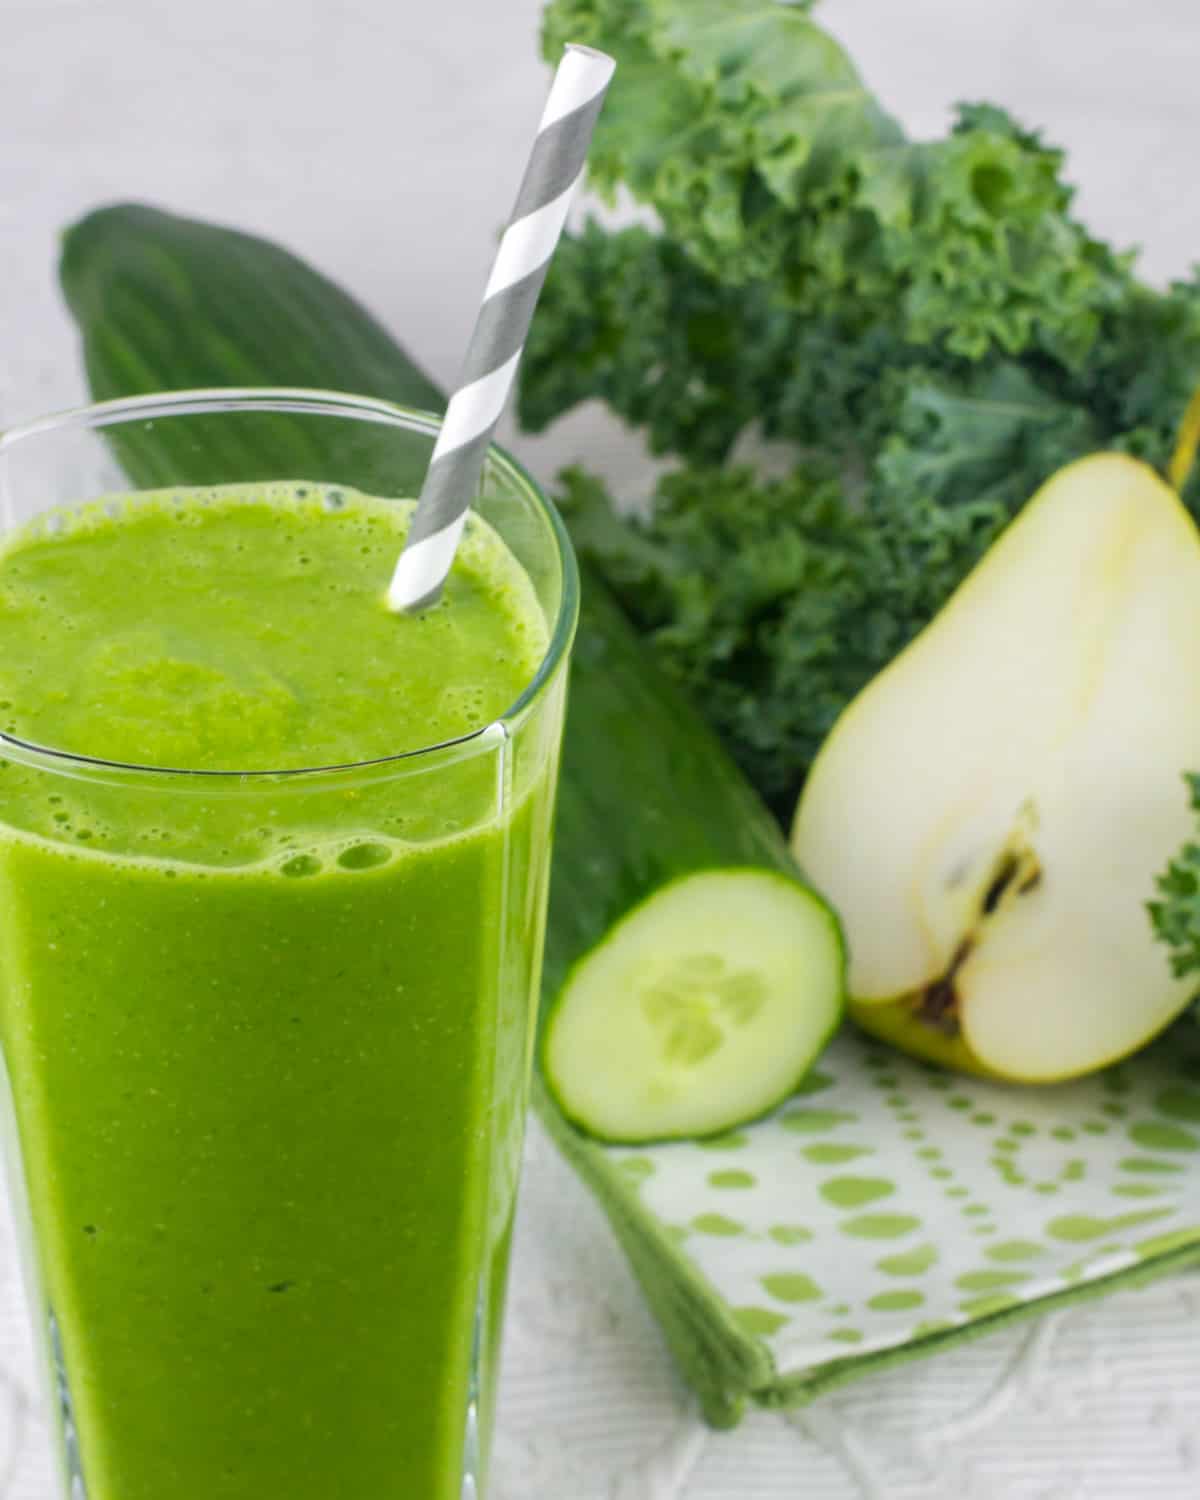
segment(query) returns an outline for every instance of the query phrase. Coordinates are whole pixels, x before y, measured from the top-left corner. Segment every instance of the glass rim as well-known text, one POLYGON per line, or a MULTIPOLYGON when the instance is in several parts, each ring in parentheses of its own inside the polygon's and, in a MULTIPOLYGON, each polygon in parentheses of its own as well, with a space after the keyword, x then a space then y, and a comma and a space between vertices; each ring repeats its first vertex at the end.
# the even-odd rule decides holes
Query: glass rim
MULTIPOLYGON (((529 472, 499 444, 489 444, 486 460, 522 490, 546 523, 560 566, 561 594, 546 648, 535 672, 509 707, 488 722, 466 734, 363 761, 277 769, 208 769, 162 766, 108 759, 42 745, 0 730, 0 745, 71 767, 84 774, 88 770, 180 778, 203 777, 241 782, 329 776, 438 759, 452 751, 456 761, 478 741, 480 750, 488 749, 500 733, 507 738, 511 727, 539 697, 566 658, 577 624, 580 590, 578 564, 567 530, 556 507, 529 472)), ((357 394, 302 387, 266 386, 262 387, 206 387, 122 397, 64 409, 0 430, 0 457, 24 440, 63 432, 100 429, 149 416, 186 416, 214 412, 265 411, 332 416, 373 422, 436 438, 443 420, 439 414, 357 394)))

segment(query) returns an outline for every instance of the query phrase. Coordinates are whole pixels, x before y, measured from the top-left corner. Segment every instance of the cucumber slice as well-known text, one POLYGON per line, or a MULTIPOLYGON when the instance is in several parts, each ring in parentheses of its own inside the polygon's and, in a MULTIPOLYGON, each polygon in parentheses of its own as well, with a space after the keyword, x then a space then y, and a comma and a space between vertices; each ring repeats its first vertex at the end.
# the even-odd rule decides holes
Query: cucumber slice
POLYGON ((683 877, 659 889, 629 912, 570 972, 544 1031, 542 1064, 546 1082, 565 1115, 595 1137, 629 1143, 713 1134, 766 1113, 794 1090, 838 1024, 842 999, 843 948, 840 931, 828 908, 802 885, 782 874, 762 869, 717 869, 683 877))

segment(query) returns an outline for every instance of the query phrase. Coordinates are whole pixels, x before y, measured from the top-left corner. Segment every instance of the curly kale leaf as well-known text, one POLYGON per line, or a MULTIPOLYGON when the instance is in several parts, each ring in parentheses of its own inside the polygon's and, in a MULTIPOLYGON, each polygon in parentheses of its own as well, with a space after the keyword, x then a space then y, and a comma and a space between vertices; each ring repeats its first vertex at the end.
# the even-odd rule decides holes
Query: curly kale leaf
POLYGON ((854 331, 832 316, 803 315, 779 301, 763 283, 729 287, 698 267, 674 242, 639 227, 612 232, 589 220, 578 235, 564 237, 555 256, 527 342, 521 369, 518 415, 525 430, 540 431, 585 399, 602 399, 630 425, 644 429, 651 449, 701 463, 721 461, 742 433, 755 425, 765 436, 848 456, 872 452, 895 419, 893 394, 880 390, 882 374, 917 366, 928 372, 969 373, 975 366, 902 343, 883 325, 854 331))
POLYGON ((629 424, 645 428, 652 450, 676 453, 701 462, 722 460, 744 427, 768 415, 779 374, 790 362, 797 332, 795 315, 778 305, 761 289, 728 288, 694 267, 676 244, 637 227, 612 234, 590 221, 578 237, 566 236, 559 245, 529 336, 522 364, 518 414, 525 429, 539 431, 582 400, 601 398, 629 424))
MULTIPOLYGON (((1183 411, 1200 381, 1200 274, 1197 270, 1190 279, 1177 281, 1164 293, 1134 283, 1104 312, 1100 336, 1083 366, 1063 378, 1064 397, 1090 409, 1105 442, 1162 467, 1172 452, 1183 411)), ((1194 514, 1200 515, 1200 475, 1194 474, 1184 494, 1194 514)))
POLYGON ((1080 361, 1095 342, 1103 309, 1128 276, 1127 263, 1096 241, 1070 216, 1071 189, 1061 179, 1062 154, 991 106, 963 107, 951 136, 931 143, 912 143, 866 87, 841 46, 800 7, 773 0, 551 0, 542 37, 548 57, 569 40, 587 40, 612 52, 620 62, 590 156, 591 182, 603 192, 622 184, 657 211, 667 235, 703 269, 730 286, 769 282, 778 297, 798 309, 863 327, 885 322, 902 338, 972 359, 1040 346, 1071 364, 1080 361))
POLYGON ((963 503, 989 502, 1011 516, 1047 477, 1061 466, 1098 448, 1103 435, 1088 409, 1068 403, 1040 385, 1026 368, 1008 361, 993 363, 956 380, 941 372, 916 369, 888 371, 883 380, 891 428, 879 449, 873 465, 873 491, 878 505, 900 520, 906 507, 932 503, 952 508, 963 503))
MULTIPOLYGON (((1178 852, 1155 883, 1159 899, 1149 902, 1149 913, 1156 935, 1171 951, 1172 970, 1177 977, 1200 971, 1200 844, 1188 842, 1178 852)), ((1185 775, 1192 809, 1200 814, 1200 774, 1192 772, 1185 775)))
MULTIPOLYGON (((640 228, 609 232, 592 222, 560 246, 530 335, 521 377, 519 414, 525 427, 539 431, 580 401, 600 397, 629 424, 645 428, 652 449, 698 463, 720 462, 748 427, 846 464, 897 499, 915 494, 953 505, 965 499, 998 499, 1011 511, 1062 463, 1100 446, 1119 448, 1161 467, 1169 457, 1180 417, 1200 376, 1200 277, 1176 284, 1163 294, 1131 282, 1103 313, 1100 338, 1082 365, 1072 370, 1045 352, 975 361, 902 342, 883 324, 855 332, 832 316, 805 316, 783 305, 764 286, 727 287, 697 267, 674 243, 640 228)), ((1200 513, 1200 477, 1194 476, 1185 498, 1200 513)))

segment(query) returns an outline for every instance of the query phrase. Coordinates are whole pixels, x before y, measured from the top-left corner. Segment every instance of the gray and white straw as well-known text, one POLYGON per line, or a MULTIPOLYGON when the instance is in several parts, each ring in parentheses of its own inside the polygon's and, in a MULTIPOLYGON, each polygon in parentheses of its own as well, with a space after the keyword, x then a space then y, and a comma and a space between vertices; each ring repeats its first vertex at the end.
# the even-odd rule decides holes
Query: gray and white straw
POLYGON ((609 56, 592 49, 571 44, 556 72, 508 228, 501 240, 456 389, 449 402, 406 542, 389 587, 388 604, 394 610, 416 611, 436 602, 451 566, 494 430, 506 404, 548 266, 563 230, 571 198, 583 174, 588 147, 616 63, 609 56))

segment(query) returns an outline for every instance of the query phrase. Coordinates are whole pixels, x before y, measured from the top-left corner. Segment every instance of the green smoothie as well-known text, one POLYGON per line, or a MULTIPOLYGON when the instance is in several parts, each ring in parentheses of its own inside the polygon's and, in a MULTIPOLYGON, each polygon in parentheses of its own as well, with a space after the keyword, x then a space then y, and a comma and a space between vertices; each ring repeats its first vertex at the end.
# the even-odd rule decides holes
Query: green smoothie
POLYGON ((69 1398, 66 1441, 95 1500, 458 1500, 476 1329, 497 1326, 515 1187, 545 880, 557 705, 521 757, 492 730, 434 769, 398 753, 474 734, 514 704, 547 650, 546 624, 528 579, 494 531, 472 520, 441 604, 415 619, 387 613, 383 594, 411 512, 409 504, 299 484, 136 495, 53 515, 7 538, 0 553, 0 728, 23 741, 97 759, 190 772, 281 772, 256 776, 151 773, 47 758, 12 746, 0 768, 0 1022, 36 1244, 37 1279, 69 1398), (377 761, 354 770, 295 776, 287 772, 377 761))

